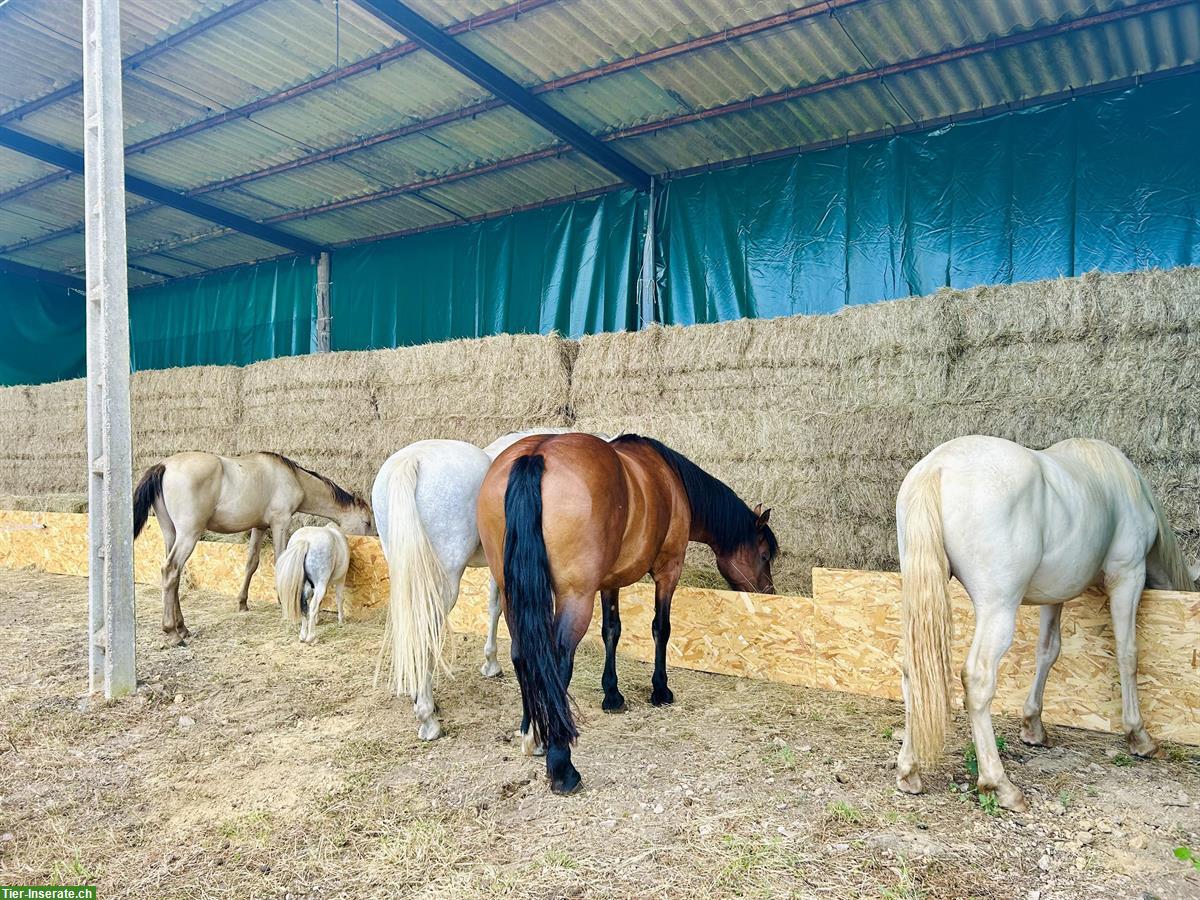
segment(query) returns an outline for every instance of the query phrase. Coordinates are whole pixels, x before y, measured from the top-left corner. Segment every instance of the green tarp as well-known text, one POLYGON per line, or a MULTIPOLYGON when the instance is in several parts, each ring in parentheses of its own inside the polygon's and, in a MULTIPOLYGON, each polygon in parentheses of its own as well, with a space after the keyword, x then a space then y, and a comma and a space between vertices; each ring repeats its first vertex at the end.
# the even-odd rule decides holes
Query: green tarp
POLYGON ((129 296, 133 370, 205 364, 245 364, 273 357, 306 353, 314 349, 315 321, 315 261, 306 257, 297 257, 169 283, 132 292, 129 296))
POLYGON ((332 347, 336 350, 378 348, 500 333, 542 333, 554 330, 569 335, 636 328, 636 283, 645 218, 645 199, 630 189, 454 228, 438 230, 335 252, 332 257, 332 347))
MULTIPOLYGON (((656 226, 660 297, 658 317, 671 324, 835 311, 856 304, 979 284, 1200 263, 1200 73, 1116 93, 1093 95, 951 127, 670 180, 660 189, 656 226)), ((559 331, 570 336, 638 327, 637 290, 647 199, 628 190, 332 253, 332 348, 376 348, 498 333, 559 331)), ((130 301, 135 369, 210 363, 242 364, 274 356, 309 352, 314 342, 315 297, 313 260, 290 259, 134 291, 130 301)), ((0 351, 0 377, 8 381, 39 382, 81 374, 84 359, 83 298, 56 289, 0 278, 0 313, 13 336, 0 351)))
POLYGON ((40 383, 80 377, 86 373, 86 323, 84 297, 78 292, 17 276, 3 275, 0 279, 0 358, 0 384, 9 385, 40 383))
POLYGON ((1193 74, 1114 94, 1096 95, 933 131, 838 148, 674 180, 666 184, 658 220, 663 271, 662 316, 669 323, 711 322, 738 318, 831 312, 848 305, 930 293, 944 286, 959 287, 1076 275, 1095 269, 1118 271, 1192 264, 1200 259, 1200 75, 1193 74))

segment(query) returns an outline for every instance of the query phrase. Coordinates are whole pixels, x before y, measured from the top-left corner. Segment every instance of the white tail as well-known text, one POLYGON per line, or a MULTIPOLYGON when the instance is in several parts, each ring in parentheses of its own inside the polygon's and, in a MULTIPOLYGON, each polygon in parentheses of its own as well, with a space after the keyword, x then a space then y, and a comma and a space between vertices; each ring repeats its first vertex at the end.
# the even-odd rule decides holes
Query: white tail
POLYGON ((941 473, 932 469, 917 477, 908 491, 906 516, 903 524, 904 550, 901 562, 902 582, 902 627, 905 671, 908 679, 908 728, 913 750, 921 763, 930 764, 936 761, 944 747, 947 720, 950 714, 953 627, 949 589, 949 565, 944 546, 941 507, 941 473))
POLYGON ((305 558, 309 547, 308 542, 302 539, 293 539, 284 551, 278 556, 275 566, 275 581, 282 614, 288 622, 297 623, 301 618, 301 595, 305 582, 305 558))
POLYGON ((375 678, 377 686, 386 665, 390 668, 385 680, 396 696, 415 695, 424 690, 439 669, 447 669, 443 654, 446 611, 447 577, 422 524, 416 501, 418 460, 409 456, 399 461, 390 472, 387 493, 387 532, 384 549, 388 564, 390 583, 387 623, 375 678))

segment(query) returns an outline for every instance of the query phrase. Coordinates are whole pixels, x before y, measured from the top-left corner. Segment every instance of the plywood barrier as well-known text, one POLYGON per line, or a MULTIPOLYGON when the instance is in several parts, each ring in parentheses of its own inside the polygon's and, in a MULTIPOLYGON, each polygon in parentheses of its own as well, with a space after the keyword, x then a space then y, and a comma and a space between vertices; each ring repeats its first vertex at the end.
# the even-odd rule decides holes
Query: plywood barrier
MULTIPOLYGON (((813 597, 756 595, 719 590, 680 588, 673 601, 669 664, 680 667, 899 700, 899 574, 815 568, 813 597)), ((1155 736, 1200 745, 1200 593, 1145 591, 1138 616, 1139 680, 1143 713, 1155 736)), ((1070 602, 1063 615, 1063 650, 1046 689, 1046 722, 1120 733, 1120 693, 1107 599, 1097 591, 1070 602)), ((32 567, 60 574, 87 575, 86 514, 0 511, 0 568, 32 567)), ((375 617, 387 599, 387 567, 376 538, 351 537, 352 560, 346 588, 350 616, 375 617)), ((1013 647, 1001 666, 995 709, 1001 713, 1019 714, 1035 668, 1038 610, 1023 607, 1013 647)), ((245 545, 201 542, 188 566, 188 584, 234 595, 244 572, 245 545)), ((652 660, 653 585, 638 584, 622 591, 622 655, 652 660)), ((482 634, 486 629, 487 570, 467 570, 458 604, 450 620, 453 631, 482 634)), ((162 541, 153 518, 135 548, 135 578, 139 583, 158 584, 162 541)), ((974 627, 969 601, 957 581, 953 585, 956 667, 960 667, 974 627)), ((272 554, 267 550, 250 589, 251 602, 274 602, 272 554)), ((592 632, 598 632, 598 608, 592 632)))

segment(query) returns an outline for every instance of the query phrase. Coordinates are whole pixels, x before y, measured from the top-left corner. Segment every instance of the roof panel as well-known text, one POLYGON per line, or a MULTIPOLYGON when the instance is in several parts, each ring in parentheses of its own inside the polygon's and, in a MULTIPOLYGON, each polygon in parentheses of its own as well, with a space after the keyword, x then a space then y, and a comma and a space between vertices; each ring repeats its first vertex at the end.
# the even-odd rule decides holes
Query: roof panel
POLYGON ((515 208, 547 199, 561 197, 617 184, 618 178, 576 153, 535 162, 422 191, 422 195, 453 210, 465 218, 515 208))
POLYGON ((455 215, 414 195, 402 195, 397 197, 375 202, 350 209, 343 209, 289 222, 289 230, 324 244, 331 244, 353 241, 402 230, 429 226, 457 220, 455 215))

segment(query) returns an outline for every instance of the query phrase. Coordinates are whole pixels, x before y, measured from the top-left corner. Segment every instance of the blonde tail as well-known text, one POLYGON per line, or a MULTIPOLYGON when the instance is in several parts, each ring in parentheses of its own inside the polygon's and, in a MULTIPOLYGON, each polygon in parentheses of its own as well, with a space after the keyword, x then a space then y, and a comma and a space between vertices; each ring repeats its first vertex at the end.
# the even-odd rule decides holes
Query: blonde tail
POLYGON ((308 551, 308 542, 302 539, 293 539, 284 552, 278 557, 275 567, 275 581, 282 614, 288 622, 297 623, 301 620, 301 595, 305 582, 305 572, 304 568, 305 558, 308 551))
POLYGON ((390 583, 387 622, 375 677, 377 687, 386 667, 386 684, 398 696, 415 696, 427 687, 439 669, 447 669, 443 654, 446 613, 447 577, 422 524, 416 502, 418 460, 410 457, 400 461, 390 472, 387 496, 387 532, 384 549, 388 564, 390 583))
POLYGON ((903 524, 904 551, 901 562, 902 580, 902 627, 905 671, 908 679, 908 709, 909 737, 919 763, 935 763, 943 750, 951 700, 953 626, 949 588, 949 566, 943 543, 941 504, 941 474, 935 469, 922 474, 913 483, 907 493, 907 511, 903 524))

